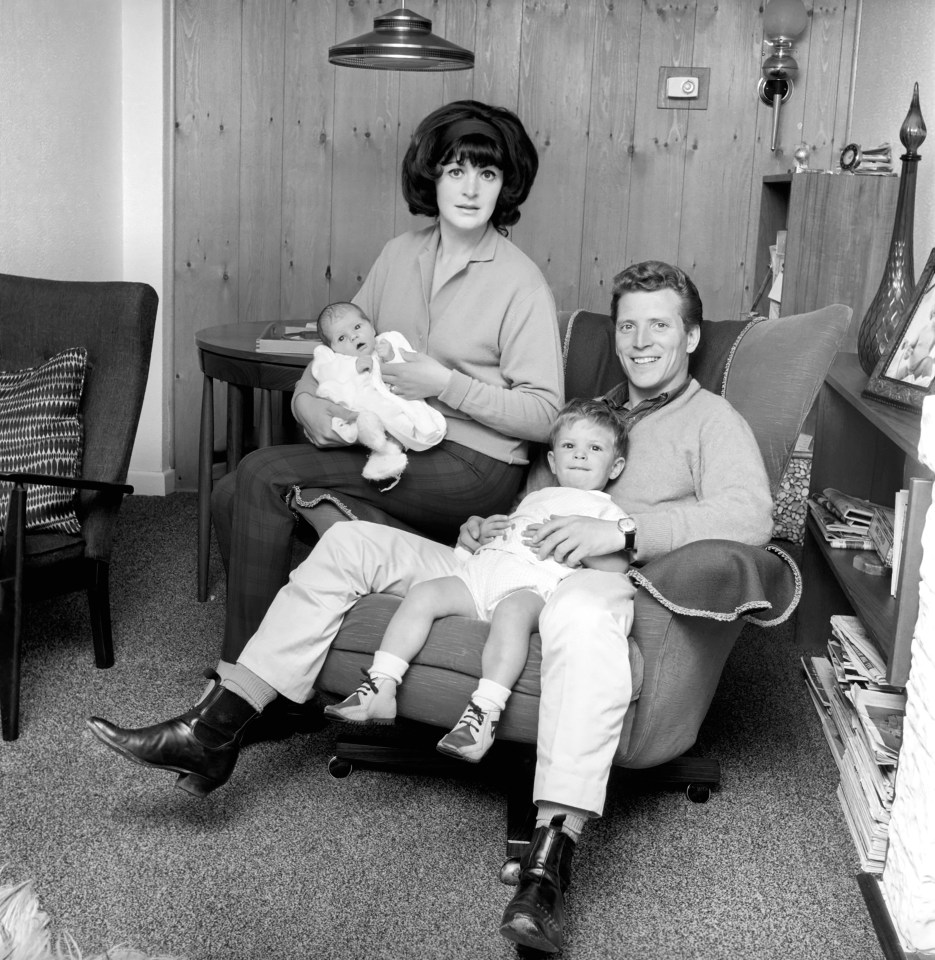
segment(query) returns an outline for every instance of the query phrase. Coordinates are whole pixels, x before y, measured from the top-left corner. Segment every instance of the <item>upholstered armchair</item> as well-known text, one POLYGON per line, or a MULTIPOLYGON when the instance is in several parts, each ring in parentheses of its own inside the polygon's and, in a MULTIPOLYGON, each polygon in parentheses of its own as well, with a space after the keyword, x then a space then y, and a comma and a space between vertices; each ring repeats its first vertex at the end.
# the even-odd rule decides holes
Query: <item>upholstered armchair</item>
MULTIPOLYGON (((720 769, 715 759, 683 756, 693 744, 710 705, 727 658, 747 618, 763 625, 777 624, 791 615, 798 601, 800 582, 797 567, 779 546, 735 551, 723 541, 705 541, 682 548, 631 573, 638 588, 630 657, 634 681, 632 698, 614 764, 630 769, 651 769, 662 782, 686 785, 693 800, 705 801, 710 787, 719 784, 720 769), (703 570, 704 576, 685 584, 687 570, 703 570)), ((745 416, 757 438, 775 495, 808 412, 847 330, 852 310, 844 305, 833 305, 811 313, 770 320, 705 322, 700 347, 691 358, 691 372, 703 386, 726 397, 745 416)), ((445 729, 454 725, 480 674, 481 653, 487 625, 453 616, 437 622, 398 691, 398 716, 445 729)), ((355 689, 399 600, 383 594, 363 597, 348 614, 317 681, 320 689, 343 697, 355 689)), ((613 327, 609 317, 581 312, 562 318, 567 397, 595 396, 615 385, 622 376, 613 348, 613 327)), ((497 741, 536 742, 541 647, 535 634, 524 670, 498 726, 497 741)), ((377 743, 373 745, 342 737, 331 767, 335 775, 346 775, 354 763, 419 765, 411 744, 377 743)), ((319 533, 344 516, 325 500, 305 515, 319 533)), ((359 519, 393 521, 356 503, 352 510, 359 519)), ((302 498, 312 501, 325 492, 308 490, 302 498)), ((508 851, 515 854, 522 849, 508 843, 508 851)), ((511 814, 513 825, 523 821, 511 814)))
POLYGON ((0 274, 0 409, 0 501, 4 501, 0 522, 3 526, 0 550, 0 709, 3 740, 18 738, 21 648, 27 601, 82 589, 88 596, 96 666, 112 666, 113 650, 109 595, 109 565, 116 522, 123 496, 133 490, 125 483, 148 374, 158 300, 152 287, 143 283, 57 281, 0 274))

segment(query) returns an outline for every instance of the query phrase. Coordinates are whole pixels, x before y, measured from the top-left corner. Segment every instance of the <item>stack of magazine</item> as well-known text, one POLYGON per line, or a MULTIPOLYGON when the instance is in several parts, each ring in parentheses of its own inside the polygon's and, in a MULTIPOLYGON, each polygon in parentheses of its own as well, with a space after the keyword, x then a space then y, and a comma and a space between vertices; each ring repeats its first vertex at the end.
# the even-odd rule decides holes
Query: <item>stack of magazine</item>
POLYGON ((871 550, 876 549, 884 563, 892 563, 893 510, 843 493, 837 489, 828 487, 808 499, 808 508, 823 538, 830 547, 844 549, 871 550))
POLYGON ((887 684, 885 663, 858 619, 852 616, 833 616, 827 657, 802 657, 808 688, 839 771, 840 781, 837 793, 864 872, 882 874, 886 854, 889 824, 905 706, 905 692, 887 684))

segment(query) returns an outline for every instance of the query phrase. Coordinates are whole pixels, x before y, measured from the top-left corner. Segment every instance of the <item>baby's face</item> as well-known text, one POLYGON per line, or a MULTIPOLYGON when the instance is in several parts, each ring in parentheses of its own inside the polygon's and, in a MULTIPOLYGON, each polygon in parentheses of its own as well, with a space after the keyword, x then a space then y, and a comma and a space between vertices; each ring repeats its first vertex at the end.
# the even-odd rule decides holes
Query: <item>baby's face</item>
POLYGON ((331 323, 329 332, 331 349, 338 354, 350 356, 371 356, 375 349, 375 331, 371 323, 361 313, 354 311, 347 311, 331 323))
POLYGON ((616 478, 623 469, 625 461, 615 453, 613 432, 610 428, 584 420, 578 420, 567 424, 559 430, 553 448, 548 454, 549 464, 560 486, 584 490, 602 490, 610 479, 616 478))

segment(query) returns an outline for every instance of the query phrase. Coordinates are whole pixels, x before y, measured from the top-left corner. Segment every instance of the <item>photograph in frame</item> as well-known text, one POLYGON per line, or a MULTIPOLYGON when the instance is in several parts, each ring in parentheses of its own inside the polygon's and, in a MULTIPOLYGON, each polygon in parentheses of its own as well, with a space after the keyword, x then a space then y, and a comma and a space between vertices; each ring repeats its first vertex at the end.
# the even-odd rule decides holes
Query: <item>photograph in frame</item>
POLYGON ((935 383, 935 249, 932 250, 907 308, 900 319, 896 335, 877 364, 862 394, 867 398, 912 411, 921 411, 922 402, 935 383))

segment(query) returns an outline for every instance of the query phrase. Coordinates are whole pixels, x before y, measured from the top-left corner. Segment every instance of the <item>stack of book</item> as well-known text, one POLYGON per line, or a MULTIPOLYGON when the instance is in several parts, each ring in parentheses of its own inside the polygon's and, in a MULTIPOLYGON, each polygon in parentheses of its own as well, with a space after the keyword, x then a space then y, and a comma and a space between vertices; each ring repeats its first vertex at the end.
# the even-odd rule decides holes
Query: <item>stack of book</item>
POLYGON ((823 538, 830 547, 842 549, 877 550, 882 561, 887 564, 892 564, 893 510, 843 493, 837 489, 828 487, 808 499, 808 508, 823 538))
POLYGON ((888 842, 888 832, 905 706, 905 692, 886 684, 886 665, 859 620, 852 616, 833 616, 827 657, 803 657, 802 662, 809 690, 840 774, 840 783, 837 793, 864 872, 880 874, 883 870, 888 842))
POLYGON ((311 356, 316 346, 321 345, 321 340, 318 334, 316 321, 308 321, 304 325, 277 323, 271 323, 261 332, 256 341, 256 351, 261 352, 288 354, 298 354, 311 356))

